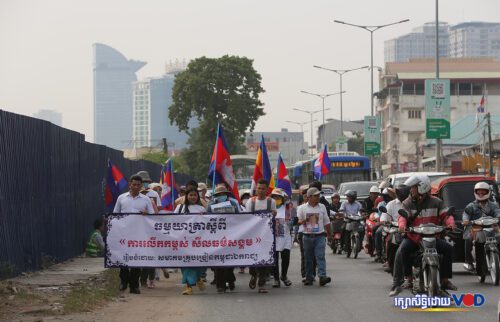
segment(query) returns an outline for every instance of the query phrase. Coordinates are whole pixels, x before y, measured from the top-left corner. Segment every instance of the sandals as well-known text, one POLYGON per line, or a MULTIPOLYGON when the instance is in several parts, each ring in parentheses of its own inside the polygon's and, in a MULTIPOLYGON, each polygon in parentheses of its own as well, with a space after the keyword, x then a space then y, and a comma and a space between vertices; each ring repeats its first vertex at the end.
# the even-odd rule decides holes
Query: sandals
POLYGON ((441 288, 444 290, 448 290, 455 291, 459 289, 449 280, 447 281, 446 282, 441 284, 441 288))
POLYGON ((258 293, 264 294, 269 292, 268 291, 268 290, 264 288, 259 288, 258 293))

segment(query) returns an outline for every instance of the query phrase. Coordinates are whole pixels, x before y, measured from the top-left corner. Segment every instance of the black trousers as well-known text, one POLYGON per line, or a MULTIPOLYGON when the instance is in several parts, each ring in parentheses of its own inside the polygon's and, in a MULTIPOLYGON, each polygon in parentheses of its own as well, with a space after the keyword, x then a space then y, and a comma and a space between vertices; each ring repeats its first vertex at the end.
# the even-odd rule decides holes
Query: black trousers
POLYGON ((257 279, 257 284, 259 287, 263 287, 264 286, 266 282, 266 278, 268 275, 268 268, 266 267, 250 267, 249 272, 250 270, 250 274, 252 277, 257 279))
POLYGON ((120 275, 121 283, 125 285, 127 285, 132 289, 138 289, 139 287, 139 278, 141 274, 141 269, 139 268, 121 268, 120 271, 120 275))
POLYGON ((376 252, 377 255, 379 256, 383 256, 382 252, 383 244, 383 238, 382 234, 383 230, 382 225, 378 225, 372 233, 374 245, 376 252))
POLYGON ((286 277, 287 277, 287 275, 290 259, 290 250, 288 249, 283 249, 285 250, 279 252, 275 252, 275 261, 274 274, 274 278, 275 280, 279 280, 280 276, 279 261, 280 253, 281 255, 281 276, 286 277))
MULTIPOLYGON (((475 245, 476 268, 476 272, 479 277, 489 272, 488 271, 486 265, 485 251, 484 249, 485 243, 481 243, 475 242, 474 247, 475 245)), ((472 253, 472 239, 469 238, 464 240, 465 242, 465 250, 466 260, 469 264, 473 262, 472 253)))
POLYGON ((140 281, 144 284, 147 283, 148 277, 150 281, 155 279, 155 268, 142 268, 141 271, 140 281))
MULTIPOLYGON (((436 241, 436 249, 438 253, 442 256, 440 263, 440 277, 443 279, 452 277, 452 260, 453 250, 452 246, 445 241, 446 240, 438 239, 436 241)), ((412 264, 413 264, 411 255, 417 251, 420 246, 409 239, 404 239, 401 244, 399 250, 401 254, 404 267, 404 272, 405 276, 412 276, 412 264)))
MULTIPOLYGON (((303 243, 302 244, 303 237, 303 233, 298 233, 299 246, 301 259, 301 274, 302 278, 305 278, 306 277, 305 268, 305 261, 303 243)), ((313 263, 313 269, 315 273, 316 271, 316 260, 314 256, 313 263)))
POLYGON ((215 268, 214 271, 217 289, 225 289, 226 287, 226 283, 230 283, 228 284, 234 283, 236 279, 234 273, 234 268, 230 267, 231 268, 227 268, 223 267, 224 268, 215 268))

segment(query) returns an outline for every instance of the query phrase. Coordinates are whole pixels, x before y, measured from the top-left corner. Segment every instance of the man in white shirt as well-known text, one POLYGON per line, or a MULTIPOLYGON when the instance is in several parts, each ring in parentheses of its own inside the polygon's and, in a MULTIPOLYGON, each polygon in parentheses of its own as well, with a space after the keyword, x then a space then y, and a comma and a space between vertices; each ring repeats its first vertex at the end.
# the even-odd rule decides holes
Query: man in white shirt
MULTIPOLYGON (((141 213, 144 215, 155 213, 150 198, 140 193, 140 191, 143 185, 141 176, 135 175, 130 178, 129 191, 120 195, 117 200, 113 213, 141 213)), ((139 285, 139 280, 141 269, 139 268, 120 268, 120 277, 121 281, 120 290, 125 290, 129 285, 130 289, 130 293, 140 294, 139 285)))
POLYGON ((306 279, 303 285, 312 285, 315 273, 313 266, 313 260, 315 257, 317 263, 320 286, 323 286, 331 282, 331 278, 326 275, 326 266, 325 253, 326 243, 325 236, 331 241, 332 237, 330 231, 330 220, 325 206, 319 203, 320 199, 320 192, 316 187, 312 187, 307 190, 308 202, 303 206, 299 207, 298 214, 299 225, 304 226, 303 237, 303 243, 305 262, 306 279))
MULTIPOLYGON (((276 215, 276 203, 272 198, 268 197, 267 198, 268 182, 262 179, 258 181, 256 188, 256 195, 248 200, 245 206, 246 211, 250 212, 261 211, 271 211, 273 215, 276 215)), ((267 267, 250 267, 251 278, 248 286, 252 289, 256 288, 256 282, 259 287, 259 293, 265 293, 269 292, 264 288, 265 284, 267 275, 269 271, 267 267)))

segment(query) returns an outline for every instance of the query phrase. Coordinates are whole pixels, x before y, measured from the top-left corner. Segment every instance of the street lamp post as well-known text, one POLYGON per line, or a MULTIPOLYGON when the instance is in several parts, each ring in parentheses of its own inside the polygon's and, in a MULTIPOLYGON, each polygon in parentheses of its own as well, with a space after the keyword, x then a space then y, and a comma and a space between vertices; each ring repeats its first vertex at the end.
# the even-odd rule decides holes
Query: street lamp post
POLYGON ((345 21, 334 20, 335 23, 338 23, 355 27, 361 28, 365 30, 370 32, 371 58, 371 62, 370 66, 371 74, 370 72, 371 78, 371 91, 370 95, 371 109, 371 116, 375 115, 374 114, 373 93, 373 33, 378 30, 385 27, 398 24, 404 23, 409 21, 409 19, 404 19, 406 20, 403 20, 387 24, 374 26, 364 25, 360 25, 344 22, 345 21))
MULTIPOLYGON (((296 108, 292 109, 294 110, 306 113, 310 115, 311 131, 311 149, 312 151, 313 141, 313 115, 322 111, 323 111, 323 109, 319 110, 309 111, 296 108)), ((314 153, 311 153, 311 157, 313 154, 314 153)), ((328 110, 330 109, 325 109, 328 110)))
POLYGON ((312 67, 316 68, 334 72, 338 74, 340 79, 340 93, 339 91, 340 97, 340 115, 341 127, 340 125, 341 132, 341 136, 343 136, 343 114, 342 97, 342 93, 346 93, 342 89, 342 78, 345 73, 353 71, 362 69, 369 68, 369 66, 365 66, 357 68, 343 70, 337 69, 331 69, 322 67, 315 65, 312 67))
MULTIPOLYGON (((351 26, 360 28, 370 32, 370 46, 371 50, 370 57, 370 81, 371 85, 370 94, 371 112, 371 116, 374 116, 373 88, 373 33, 379 29, 393 25, 404 23, 409 21, 409 19, 404 19, 404 20, 382 25, 371 26, 367 25, 360 25, 344 22, 345 21, 334 20, 335 23, 338 23, 351 26)), ((373 163, 374 159, 372 155, 371 160, 371 166, 373 170, 373 163)), ((373 171, 370 171, 370 177, 373 178, 373 171)))
POLYGON ((313 93, 306 91, 301 91, 301 93, 307 94, 311 95, 316 96, 322 99, 322 112, 323 110, 322 119, 322 126, 323 130, 322 141, 323 145, 325 142, 325 108, 324 103, 325 105, 325 100, 327 97, 339 94, 342 95, 342 93, 345 93, 345 91, 342 92, 342 91, 335 93, 325 94, 321 94, 313 93))

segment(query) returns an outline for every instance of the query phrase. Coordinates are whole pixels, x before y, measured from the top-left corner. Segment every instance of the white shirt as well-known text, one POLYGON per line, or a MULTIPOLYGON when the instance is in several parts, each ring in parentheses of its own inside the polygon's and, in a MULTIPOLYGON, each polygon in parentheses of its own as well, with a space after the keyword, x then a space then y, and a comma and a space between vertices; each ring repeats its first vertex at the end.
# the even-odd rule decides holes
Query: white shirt
MULTIPOLYGON (((298 208, 297 214, 299 221, 306 221, 303 233, 306 234, 320 234, 325 232, 324 226, 331 223, 325 206, 320 203, 314 207, 310 206, 308 202, 298 208)), ((303 224, 300 226, 304 226, 303 224)))
POLYGON ((148 192, 146 194, 147 197, 152 198, 156 201, 156 203, 157 207, 161 207, 161 199, 157 192, 153 190, 148 190, 148 192))
POLYGON ((361 208, 362 210, 362 204, 357 201, 352 202, 354 203, 349 203, 348 201, 344 201, 341 205, 339 211, 342 212, 343 212, 347 215, 356 215, 361 208))
MULTIPOLYGON (((267 210, 267 202, 268 204, 267 198, 263 200, 260 200, 256 197, 255 196, 255 211, 258 211, 267 210)), ((246 211, 250 212, 251 210, 252 212, 252 201, 254 198, 250 198, 247 202, 245 206, 246 211)), ((271 198, 271 209, 269 210, 276 210, 276 205, 275 200, 271 198)))
POLYGON ((113 213, 139 213, 145 210, 149 214, 154 214, 154 210, 150 198, 140 193, 134 198, 130 193, 131 192, 127 192, 120 195, 117 200, 113 213))
MULTIPOLYGON (((206 209, 203 206, 196 204, 192 205, 188 205, 188 209, 190 214, 206 213, 206 209)), ((182 213, 186 213, 185 205, 182 204, 182 205, 179 205, 175 208, 174 213, 180 213, 181 207, 182 206, 182 213)))
POLYGON ((403 208, 403 206, 402 202, 397 199, 394 199, 388 203, 386 207, 387 211, 387 214, 385 213, 382 214, 380 220, 383 221, 397 221, 399 216, 398 211, 403 208))

